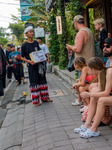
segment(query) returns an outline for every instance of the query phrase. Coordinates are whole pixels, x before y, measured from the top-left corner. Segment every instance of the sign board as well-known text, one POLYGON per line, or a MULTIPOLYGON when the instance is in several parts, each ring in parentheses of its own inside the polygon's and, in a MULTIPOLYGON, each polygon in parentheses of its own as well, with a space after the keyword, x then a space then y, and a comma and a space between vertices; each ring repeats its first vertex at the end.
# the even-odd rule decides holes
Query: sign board
POLYGON ((50 40, 49 36, 50 34, 51 33, 47 32, 45 34, 45 42, 47 46, 48 48, 49 46, 49 38, 50 40))
POLYGON ((34 29, 36 39, 38 37, 44 37, 45 36, 44 29, 44 28, 39 27, 34 29))
POLYGON ((61 16, 57 16, 56 18, 57 30, 57 34, 60 35, 62 34, 62 29, 61 16))
POLYGON ((31 11, 30 9, 29 11, 29 7, 34 5, 30 2, 33 0, 20 0, 20 5, 21 15, 21 19, 22 21, 26 21, 32 17, 30 17, 31 11))
POLYGON ((43 51, 44 50, 38 50, 40 51, 35 51, 31 53, 30 52, 30 56, 31 60, 35 62, 36 63, 46 61, 46 57, 43 51))

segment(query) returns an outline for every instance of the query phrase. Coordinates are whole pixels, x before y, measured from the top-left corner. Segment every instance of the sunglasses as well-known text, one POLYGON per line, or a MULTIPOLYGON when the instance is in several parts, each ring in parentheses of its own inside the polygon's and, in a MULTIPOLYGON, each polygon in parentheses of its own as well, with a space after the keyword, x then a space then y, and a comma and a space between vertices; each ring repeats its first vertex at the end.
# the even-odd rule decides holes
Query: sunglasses
POLYGON ((109 48, 110 48, 111 45, 104 45, 103 48, 106 48, 104 47, 109 48))

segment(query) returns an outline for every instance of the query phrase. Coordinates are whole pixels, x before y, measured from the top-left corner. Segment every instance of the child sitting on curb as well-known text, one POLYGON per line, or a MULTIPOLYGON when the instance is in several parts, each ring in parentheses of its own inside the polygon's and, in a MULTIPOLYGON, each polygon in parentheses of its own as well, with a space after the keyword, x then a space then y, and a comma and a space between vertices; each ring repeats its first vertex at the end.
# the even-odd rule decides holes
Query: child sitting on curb
MULTIPOLYGON (((76 57, 78 58, 74 59, 74 65, 75 69, 81 72, 81 75, 79 81, 78 79, 78 83, 74 84, 73 87, 78 93, 78 100, 74 103, 71 104, 73 105, 77 105, 79 102, 79 105, 82 101, 80 95, 81 92, 88 91, 88 88, 90 84, 93 80, 94 79, 96 78, 96 75, 91 75, 90 69, 89 68, 86 64, 86 62, 84 58, 82 57, 76 57)), ((80 112, 83 112, 86 107, 89 103, 89 98, 85 99, 84 100, 84 106, 81 110, 80 108, 80 112)))

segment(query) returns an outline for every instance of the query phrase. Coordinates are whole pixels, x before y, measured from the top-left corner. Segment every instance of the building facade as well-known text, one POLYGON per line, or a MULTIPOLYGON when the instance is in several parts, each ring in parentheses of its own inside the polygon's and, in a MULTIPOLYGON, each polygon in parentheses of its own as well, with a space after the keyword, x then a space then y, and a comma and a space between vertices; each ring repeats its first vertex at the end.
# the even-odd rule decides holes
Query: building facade
POLYGON ((112 32, 112 22, 111 24, 112 20, 112 0, 82 0, 82 2, 86 7, 86 9, 84 11, 84 15, 86 22, 85 22, 88 27, 89 25, 89 9, 93 8, 94 16, 95 19, 101 17, 105 19, 105 26, 108 32, 112 32))
MULTIPOLYGON (((112 0, 81 0, 82 2, 86 7, 83 11, 82 9, 83 12, 82 13, 85 19, 85 26, 86 24, 89 28, 89 21, 90 23, 89 16, 89 9, 93 9, 94 20, 95 19, 101 17, 105 19, 105 26, 107 30, 107 31, 112 33, 112 0)), ((57 0, 45 0, 46 7, 46 11, 50 11, 53 6, 54 8, 55 3, 56 5, 57 0)), ((69 2, 69 0, 64 0, 67 2, 69 2)))

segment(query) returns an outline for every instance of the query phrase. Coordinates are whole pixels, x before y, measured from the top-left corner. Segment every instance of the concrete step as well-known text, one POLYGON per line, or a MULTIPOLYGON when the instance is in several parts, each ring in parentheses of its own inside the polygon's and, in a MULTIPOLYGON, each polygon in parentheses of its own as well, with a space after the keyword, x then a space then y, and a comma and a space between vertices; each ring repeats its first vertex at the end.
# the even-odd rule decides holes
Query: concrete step
POLYGON ((53 66, 52 68, 52 72, 56 75, 61 78, 66 82, 72 87, 76 81, 75 76, 75 71, 70 72, 66 69, 67 70, 60 70, 58 66, 53 66))

